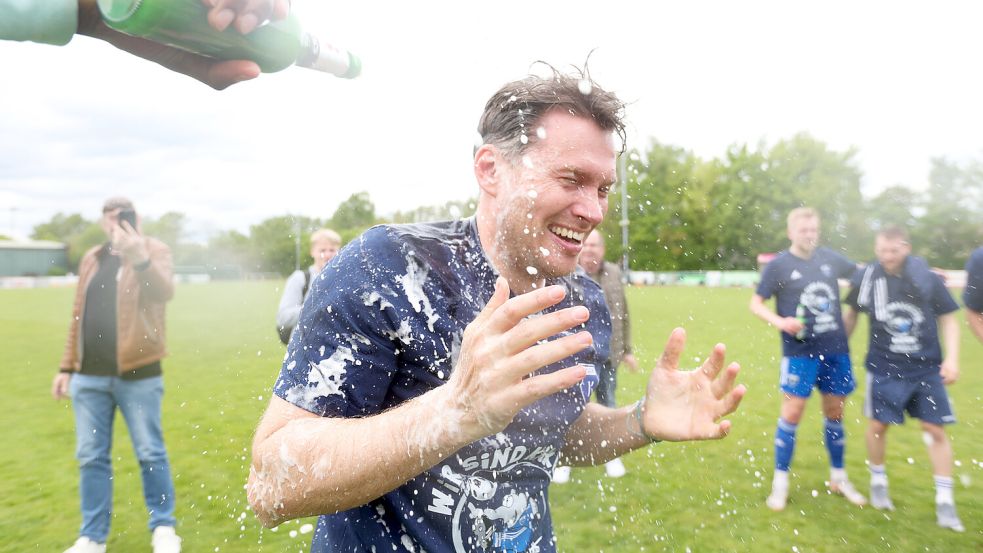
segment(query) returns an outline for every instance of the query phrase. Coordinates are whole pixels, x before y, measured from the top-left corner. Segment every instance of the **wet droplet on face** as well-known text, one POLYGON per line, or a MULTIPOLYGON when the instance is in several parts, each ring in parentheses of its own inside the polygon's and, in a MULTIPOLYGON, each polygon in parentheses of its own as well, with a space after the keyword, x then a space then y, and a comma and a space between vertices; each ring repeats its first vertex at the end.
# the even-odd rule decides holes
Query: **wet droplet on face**
POLYGON ((536 129, 536 131, 537 137, 541 140, 545 139, 546 137, 546 129, 541 126, 536 129))
POLYGON ((531 266, 527 266, 526 269, 527 273, 531 275, 535 275, 538 274, 538 269, 535 269, 537 268, 531 266))

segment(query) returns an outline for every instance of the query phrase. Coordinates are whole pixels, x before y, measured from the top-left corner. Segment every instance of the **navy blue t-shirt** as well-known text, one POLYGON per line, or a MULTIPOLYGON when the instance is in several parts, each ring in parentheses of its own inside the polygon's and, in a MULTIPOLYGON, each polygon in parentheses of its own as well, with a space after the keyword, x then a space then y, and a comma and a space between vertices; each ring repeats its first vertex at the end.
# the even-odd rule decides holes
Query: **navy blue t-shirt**
MULTIPOLYGON (((313 283, 273 392, 302 409, 327 417, 361 417, 376 414, 444 384, 454 369, 464 330, 491 298, 497 276, 480 246, 474 218, 462 221, 374 227, 344 248, 313 283)), ((361 507, 320 517, 311 547, 312 552, 414 551, 440 552, 489 551, 556 551, 546 491, 569 425, 579 417, 597 381, 596 370, 608 355, 610 320, 600 287, 579 270, 576 274, 546 283, 565 285, 568 291, 565 300, 547 312, 583 304, 592 315, 582 327, 592 333, 595 345, 536 374, 551 372, 579 363, 586 365, 589 377, 577 386, 544 399, 521 411, 504 431, 472 443, 404 485, 361 507)))
POLYGON ((924 261, 919 260, 918 276, 913 274, 911 257, 899 277, 887 274, 875 260, 869 266, 871 276, 865 284, 866 269, 857 270, 851 281, 851 290, 845 302, 857 310, 868 314, 869 326, 869 341, 865 367, 875 374, 890 375, 908 379, 919 379, 932 373, 937 373, 942 360, 942 352, 938 335, 937 317, 953 312, 959 308, 939 276, 929 271, 924 261), (883 285, 877 282, 883 278, 883 285))
POLYGON ((983 312, 983 247, 975 250, 966 264, 967 280, 963 293, 963 301, 965 306, 969 309, 978 312, 983 312))
POLYGON ((848 344, 841 318, 838 278, 849 278, 856 269, 856 264, 845 257, 825 247, 818 247, 808 260, 796 256, 787 250, 780 253, 765 267, 756 293, 766 300, 776 296, 776 313, 782 317, 795 317, 797 306, 801 303, 805 308, 806 332, 802 341, 780 330, 783 343, 783 355, 789 357, 803 357, 824 354, 848 353, 848 344))

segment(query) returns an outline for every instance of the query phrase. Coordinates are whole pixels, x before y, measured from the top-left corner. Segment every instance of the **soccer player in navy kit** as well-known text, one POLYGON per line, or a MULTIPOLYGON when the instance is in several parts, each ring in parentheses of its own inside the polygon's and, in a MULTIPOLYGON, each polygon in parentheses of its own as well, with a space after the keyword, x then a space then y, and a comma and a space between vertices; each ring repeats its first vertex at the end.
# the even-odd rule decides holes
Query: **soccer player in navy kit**
POLYGON ((789 489, 789 471, 795 448, 797 427, 814 386, 822 393, 825 424, 825 441, 831 462, 830 490, 843 496, 855 505, 865 505, 866 500, 849 481, 844 467, 845 433, 842 421, 845 398, 855 387, 846 336, 839 307, 838 278, 848 278, 856 269, 855 263, 826 247, 819 247, 820 219, 813 208, 801 207, 791 211, 786 219, 790 247, 774 258, 765 268, 759 286, 750 303, 752 313, 780 330, 783 346, 780 385, 784 394, 775 437, 775 470, 771 492, 765 503, 773 510, 781 512, 786 506, 789 489), (764 302, 776 296, 776 310, 771 310, 764 302))
POLYGON ((966 265, 967 281, 963 293, 963 300, 966 310, 967 321, 974 335, 983 343, 983 246, 973 252, 966 265))
POLYGON ((844 318, 848 334, 854 330, 859 311, 866 313, 871 324, 866 365, 868 373, 864 411, 869 420, 866 437, 871 478, 871 505, 880 510, 894 510, 889 494, 885 463, 886 451, 886 434, 891 425, 903 424, 905 412, 921 421, 935 479, 937 524, 962 533, 964 528, 956 512, 953 495, 953 459, 952 448, 943 426, 954 423, 955 419, 945 387, 958 379, 959 325, 954 313, 959 308, 939 276, 933 273, 924 260, 909 255, 911 250, 907 232, 897 227, 888 227, 878 233, 875 244, 876 261, 854 275, 847 301, 850 306, 844 318), (945 358, 939 342, 939 327, 945 339, 945 358))

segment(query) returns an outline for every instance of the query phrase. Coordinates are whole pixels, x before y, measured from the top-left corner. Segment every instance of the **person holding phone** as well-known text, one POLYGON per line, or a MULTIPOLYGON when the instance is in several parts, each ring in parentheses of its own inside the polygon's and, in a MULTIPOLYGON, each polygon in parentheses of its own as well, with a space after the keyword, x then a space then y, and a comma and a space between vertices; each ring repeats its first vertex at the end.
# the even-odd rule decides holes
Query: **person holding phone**
POLYGON ((116 408, 122 411, 140 467, 154 553, 179 553, 182 543, 175 531, 175 500, 174 487, 162 433, 161 404, 163 393, 161 360, 165 355, 165 304, 173 297, 173 267, 170 249, 161 241, 141 234, 138 216, 130 199, 115 197, 105 201, 100 223, 109 241, 86 252, 79 263, 79 279, 65 351, 51 389, 55 400, 70 397, 75 415, 82 518, 79 538, 65 553, 105 553, 112 511, 112 470, 111 461, 112 429, 116 408))

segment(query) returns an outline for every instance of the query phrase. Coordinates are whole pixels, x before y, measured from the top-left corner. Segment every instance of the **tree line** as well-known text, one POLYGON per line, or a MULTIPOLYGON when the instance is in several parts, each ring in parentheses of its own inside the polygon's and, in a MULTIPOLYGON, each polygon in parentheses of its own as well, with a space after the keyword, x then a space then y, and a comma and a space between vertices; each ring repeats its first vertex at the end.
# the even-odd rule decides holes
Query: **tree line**
MULTIPOLYGON (((647 149, 627 151, 624 166, 627 192, 628 254, 632 270, 754 270, 758 254, 786 249, 785 218, 790 209, 804 205, 815 207, 823 217, 823 243, 857 260, 871 259, 874 232, 888 224, 902 225, 911 232, 914 252, 928 259, 934 267, 961 268, 972 250, 983 243, 983 162, 975 159, 961 164, 944 158, 931 159, 928 189, 918 192, 898 183, 871 197, 863 196, 856 149, 837 151, 807 134, 800 134, 772 145, 734 145, 720 158, 705 160, 682 148, 652 141, 647 149)), ((357 192, 341 203, 330 217, 324 219, 293 215, 274 216, 250 227, 248 233, 231 230, 219 232, 202 244, 187 240, 185 215, 173 211, 143 222, 143 231, 171 245, 177 266, 207 271, 217 277, 237 277, 253 273, 286 275, 296 267, 296 240, 300 239, 300 266, 311 264, 307 243, 311 232, 322 227, 334 228, 346 243, 374 224, 418 222, 470 216, 476 208, 474 198, 379 216, 367 192, 357 192)), ((83 251, 105 239, 96 221, 87 220, 78 214, 60 214, 34 228, 33 239, 62 241, 68 245, 70 270, 75 270, 83 251)), ((600 230, 607 236, 607 259, 621 260, 622 190, 616 186, 609 197, 609 212, 600 230)))
MULTIPOLYGON (((821 213, 823 243, 859 261, 871 260, 875 232, 886 225, 901 225, 911 233, 913 251, 937 267, 961 269, 973 249, 983 244, 983 163, 976 159, 961 164, 944 158, 932 158, 927 190, 917 191, 898 183, 871 197, 863 196, 856 149, 837 151, 805 133, 773 144, 733 145, 722 158, 705 160, 682 148, 653 141, 645 151, 629 151, 626 163, 630 268, 637 270, 755 270, 757 255, 787 249, 785 215, 796 206, 812 206, 821 213)), ((622 203, 620 187, 609 197, 609 213, 601 228, 608 238, 607 258, 618 261, 623 254, 621 242, 622 203)))

